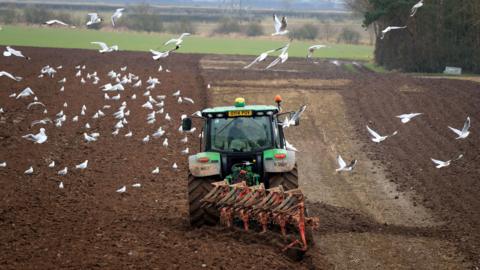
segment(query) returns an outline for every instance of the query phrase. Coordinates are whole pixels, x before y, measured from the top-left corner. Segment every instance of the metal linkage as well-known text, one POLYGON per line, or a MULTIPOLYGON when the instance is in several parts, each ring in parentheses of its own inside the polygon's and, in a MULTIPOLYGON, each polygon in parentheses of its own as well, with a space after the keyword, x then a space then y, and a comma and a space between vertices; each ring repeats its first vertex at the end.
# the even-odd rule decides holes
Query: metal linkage
POLYGON ((266 232, 270 225, 277 224, 280 228, 281 233, 285 238, 287 235, 287 228, 293 227, 297 229, 300 237, 284 247, 284 251, 290 248, 297 246, 304 251, 308 249, 306 232, 307 226, 314 229, 318 227, 319 219, 305 216, 304 194, 298 189, 286 191, 280 186, 266 190, 263 184, 252 186, 248 186, 245 182, 229 185, 227 181, 222 181, 213 183, 214 188, 202 199, 204 207, 213 207, 219 209, 221 223, 229 227, 233 226, 234 219, 237 218, 241 220, 245 231, 249 231, 249 224, 252 219, 261 225, 261 232, 266 232))

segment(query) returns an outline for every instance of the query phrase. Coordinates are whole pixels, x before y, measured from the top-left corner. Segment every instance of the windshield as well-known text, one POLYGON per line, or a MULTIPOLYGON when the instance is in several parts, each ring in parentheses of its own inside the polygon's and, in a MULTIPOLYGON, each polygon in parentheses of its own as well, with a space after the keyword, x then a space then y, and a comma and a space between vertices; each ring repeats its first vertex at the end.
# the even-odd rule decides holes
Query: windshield
POLYGON ((210 124, 211 144, 212 150, 235 152, 248 152, 272 146, 271 138, 270 117, 266 116, 262 116, 260 117, 245 117, 231 118, 223 119, 225 118, 212 119, 210 124))

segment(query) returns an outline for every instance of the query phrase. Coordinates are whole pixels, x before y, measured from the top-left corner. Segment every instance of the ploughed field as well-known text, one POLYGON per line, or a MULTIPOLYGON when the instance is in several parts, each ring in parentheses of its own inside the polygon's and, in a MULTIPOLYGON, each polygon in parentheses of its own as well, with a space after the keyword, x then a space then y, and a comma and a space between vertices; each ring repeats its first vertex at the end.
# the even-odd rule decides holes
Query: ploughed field
MULTIPOLYGON (((97 268, 176 269, 370 269, 383 269, 467 269, 480 264, 480 186, 478 106, 480 84, 468 81, 416 78, 400 74, 376 74, 354 64, 354 71, 343 62, 336 65, 326 61, 308 63, 301 59, 291 59, 269 71, 262 70, 264 62, 248 71, 242 69, 253 57, 175 54, 156 63, 149 54, 122 52, 103 55, 93 51, 17 47, 32 59, 0 57, 0 68, 24 79, 19 83, 1 76, 0 106, 5 112, 0 114, 0 162, 6 161, 7 166, 0 169, 0 244, 2 251, 0 262, 5 269, 97 268), (320 229, 315 233, 316 243, 303 262, 294 262, 283 256, 269 235, 246 234, 219 227, 193 229, 188 226, 187 187, 187 156, 181 153, 187 146, 191 154, 199 150, 200 122, 194 121, 195 133, 179 132, 181 114, 189 115, 207 106, 230 105, 236 96, 245 96, 247 103, 272 103, 276 93, 284 96, 284 110, 296 109, 303 103, 308 107, 299 127, 288 128, 287 139, 298 149, 299 183, 307 197, 311 213, 320 217, 320 229), (143 83, 139 88, 127 83, 118 100, 106 100, 100 86, 116 81, 107 75, 112 70, 122 75, 135 74, 143 83), (161 82, 148 91, 160 103, 159 95, 165 95, 164 106, 154 106, 156 122, 147 124, 147 115, 153 111, 144 107, 149 77, 156 77, 161 82), (339 153, 346 159, 358 158, 357 168, 351 173, 335 174, 336 157, 339 153), (467 116, 472 118, 471 135, 465 140, 457 140, 447 126, 461 127, 467 116), (384 134, 397 130, 399 134, 379 144, 369 141, 366 124, 384 134), (112 134, 118 121, 113 115, 125 101, 130 114, 117 135, 112 134), (38 105, 27 108, 34 96, 17 99, 9 96, 22 90, 29 86, 46 108, 38 105), (60 128, 52 124, 30 126, 33 121, 48 117, 54 120, 61 109, 67 117, 60 128), (36 132, 44 126, 48 141, 40 145, 24 139, 22 135, 36 132), (464 153, 464 158, 445 168, 436 169, 429 158, 447 160, 464 153), (404 125, 394 115, 418 111, 425 114, 404 125), (37 77, 45 65, 60 67, 54 77, 37 77), (86 143, 83 133, 100 133, 97 141, 86 143), (179 89, 181 97, 194 99, 194 105, 171 95, 179 89), (100 80, 96 85, 86 75, 95 71, 100 80), (74 168, 86 159, 89 167, 83 171, 74 168), (165 133, 159 139, 151 136, 162 126, 165 133), (56 173, 67 166, 69 172, 62 177, 56 173), (92 118, 99 109, 105 113, 104 117, 92 118), (31 165, 35 169, 32 175, 23 174, 31 165), (80 114, 83 104, 87 108, 84 116, 80 114), (126 193, 115 192, 125 185, 126 193), (52 160, 56 163, 54 168, 47 167, 52 160), (141 142, 149 134, 150 142, 141 142), (157 166, 160 173, 151 174, 157 166), (78 122, 71 121, 78 114, 78 122), (132 137, 124 137, 131 130, 132 137), (131 187, 139 182, 142 187, 131 187), (171 120, 164 119, 168 112, 171 120), (57 81, 67 78, 64 84, 57 81)), ((109 97, 118 92, 108 92, 109 97)))

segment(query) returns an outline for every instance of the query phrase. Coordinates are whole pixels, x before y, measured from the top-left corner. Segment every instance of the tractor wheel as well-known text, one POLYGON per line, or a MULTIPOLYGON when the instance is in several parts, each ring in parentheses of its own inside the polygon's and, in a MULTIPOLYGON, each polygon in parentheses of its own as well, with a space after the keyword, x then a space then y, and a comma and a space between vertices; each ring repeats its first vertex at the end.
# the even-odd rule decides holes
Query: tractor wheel
POLYGON ((203 225, 214 225, 218 223, 219 217, 218 212, 216 209, 201 207, 203 202, 199 201, 212 189, 211 183, 219 180, 211 177, 197 178, 190 174, 189 173, 188 180, 188 189, 189 211, 189 217, 190 225, 195 227, 199 227, 203 225))
POLYGON ((269 188, 276 187, 280 185, 282 185, 285 190, 289 190, 298 188, 298 174, 297 165, 295 165, 295 166, 291 171, 282 173, 273 173, 269 174, 269 188))

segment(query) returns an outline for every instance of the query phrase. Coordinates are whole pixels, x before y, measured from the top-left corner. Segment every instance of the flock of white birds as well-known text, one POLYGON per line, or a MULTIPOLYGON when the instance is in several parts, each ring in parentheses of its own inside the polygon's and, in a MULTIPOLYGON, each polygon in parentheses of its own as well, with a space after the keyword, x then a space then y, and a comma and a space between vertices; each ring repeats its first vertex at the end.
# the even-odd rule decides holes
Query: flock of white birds
MULTIPOLYGON (((154 95, 153 90, 161 83, 159 79, 151 76, 145 82, 145 86, 140 77, 127 71, 127 66, 121 67, 119 71, 110 70, 107 75, 109 82, 100 86, 101 79, 96 71, 90 73, 86 72, 87 67, 79 65, 74 68, 75 76, 82 84, 90 84, 96 86, 99 93, 107 103, 102 108, 91 111, 84 104, 78 114, 67 116, 65 111, 68 107, 67 101, 63 105, 63 109, 57 113, 49 112, 47 106, 39 100, 34 91, 29 86, 18 93, 9 94, 9 98, 26 100, 31 99, 25 110, 36 109, 43 114, 39 120, 32 121, 30 128, 41 126, 38 133, 27 134, 21 137, 36 144, 49 143, 47 130, 52 124, 57 128, 61 128, 69 121, 73 123, 78 122, 83 118, 85 124, 79 129, 83 129, 82 139, 87 143, 95 143, 102 134, 95 132, 90 132, 91 126, 88 121, 95 121, 109 114, 113 115, 112 133, 103 136, 122 136, 126 138, 137 137, 144 145, 155 139, 163 139, 162 147, 169 147, 168 139, 166 133, 168 127, 176 123, 165 109, 165 100, 174 98, 179 105, 188 106, 194 103, 194 99, 181 95, 181 90, 176 90, 172 95, 154 95), (172 123, 161 126, 145 136, 135 136, 128 126, 130 113, 127 100, 120 103, 121 96, 127 90, 143 89, 142 98, 146 101, 140 106, 149 112, 145 120, 148 125, 154 125, 159 117, 164 117, 163 123, 172 123), (115 106, 113 102, 118 102, 118 108, 112 112, 108 114, 115 106)), ((65 68, 62 66, 52 67, 48 65, 41 69, 38 79, 55 79, 56 73, 65 68)), ((23 55, 21 51, 6 46, 4 57, 14 56, 31 59, 23 55)), ((15 76, 5 71, 1 71, 0 76, 8 78, 17 82, 22 81, 22 77, 15 76)), ((88 170, 88 159, 70 168, 76 170, 88 170)), ((59 92, 63 92, 67 83, 67 77, 58 80, 59 92)), ((66 176, 69 172, 69 167, 63 167, 56 174, 61 177, 66 176)), ((32 175, 37 168, 29 166, 23 174, 32 175)), ((179 154, 185 155, 189 154, 189 148, 185 147, 179 154)), ((48 163, 48 168, 56 168, 55 160, 48 163)), ((0 168, 7 168, 7 161, 0 161, 0 168)), ((186 135, 180 142, 186 145, 189 139, 186 135)), ((174 162, 171 166, 174 171, 178 169, 178 165, 174 162)), ((122 186, 117 192, 126 192, 126 186, 122 186)), ((136 93, 130 96, 131 101, 137 99, 136 93)), ((158 174, 160 169, 156 167, 151 173, 158 174)), ((58 186, 60 190, 64 188, 63 180, 58 186)), ((135 183, 131 187, 140 187, 141 183, 135 183)), ((180 124, 177 132, 184 133, 180 124)), ((197 128, 193 128, 187 133, 194 133, 197 128)), ((0 114, 5 112, 4 108, 0 106, 0 114)), ((183 114, 180 121, 187 116, 183 114)), ((167 68, 164 72, 170 72, 167 68)))

